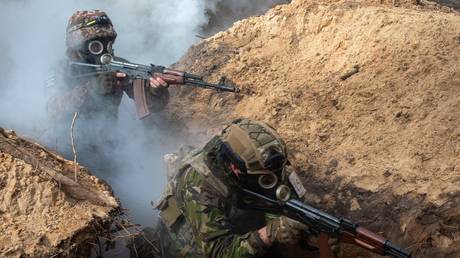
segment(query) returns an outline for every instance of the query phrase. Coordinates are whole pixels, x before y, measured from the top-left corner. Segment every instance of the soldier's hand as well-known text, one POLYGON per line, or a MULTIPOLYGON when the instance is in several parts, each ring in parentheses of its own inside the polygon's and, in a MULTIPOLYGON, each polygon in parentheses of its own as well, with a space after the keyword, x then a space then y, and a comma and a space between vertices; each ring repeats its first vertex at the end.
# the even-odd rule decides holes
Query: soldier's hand
POLYGON ((117 85, 120 86, 124 84, 125 83, 127 83, 128 79, 128 78, 127 74, 126 74, 122 72, 116 72, 115 75, 117 81, 117 85))
POLYGON ((121 72, 116 72, 116 74, 115 74, 117 78, 122 79, 122 78, 126 78, 127 76, 125 73, 121 72))
POLYGON ((302 230, 303 232, 309 228, 302 223, 291 219, 285 216, 280 216, 280 217, 269 221, 267 224, 267 236, 273 244, 275 242, 286 245, 293 245, 297 243, 301 237, 302 230))
POLYGON ((170 85, 160 77, 150 77, 149 82, 150 82, 150 86, 154 89, 166 88, 170 85))
POLYGON ((335 257, 342 257, 343 255, 342 245, 341 244, 338 238, 330 238, 328 241, 328 243, 330 247, 332 252, 334 253, 335 257))

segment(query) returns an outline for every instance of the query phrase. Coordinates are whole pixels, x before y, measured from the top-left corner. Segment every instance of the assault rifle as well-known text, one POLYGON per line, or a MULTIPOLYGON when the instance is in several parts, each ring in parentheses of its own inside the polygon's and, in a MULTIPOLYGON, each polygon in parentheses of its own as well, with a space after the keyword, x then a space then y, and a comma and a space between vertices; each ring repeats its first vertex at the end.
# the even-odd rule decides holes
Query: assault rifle
POLYGON ((370 231, 347 219, 336 217, 313 207, 297 199, 291 199, 284 202, 278 201, 247 189, 241 188, 240 191, 241 196, 240 201, 240 207, 248 209, 253 209, 283 215, 303 223, 308 226, 310 231, 314 234, 318 236, 318 243, 321 258, 333 258, 334 256, 328 243, 329 237, 334 237, 343 242, 353 244, 361 247, 379 255, 388 256, 399 258, 407 258, 411 257, 410 253, 402 248, 392 243, 388 240, 379 235, 370 231))
POLYGON ((100 59, 101 64, 92 64, 77 62, 70 62, 71 69, 73 66, 87 68, 88 72, 75 74, 72 78, 84 77, 113 72, 121 72, 126 74, 129 78, 133 80, 133 88, 134 98, 136 105, 137 114, 140 120, 150 114, 145 93, 146 91, 144 81, 152 77, 159 77, 169 84, 176 85, 184 85, 217 90, 218 91, 222 91, 238 93, 240 91, 238 87, 225 84, 226 77, 222 77, 217 84, 215 84, 204 81, 202 76, 151 64, 152 65, 145 65, 128 62, 115 61, 112 55, 108 54, 103 54, 100 59))

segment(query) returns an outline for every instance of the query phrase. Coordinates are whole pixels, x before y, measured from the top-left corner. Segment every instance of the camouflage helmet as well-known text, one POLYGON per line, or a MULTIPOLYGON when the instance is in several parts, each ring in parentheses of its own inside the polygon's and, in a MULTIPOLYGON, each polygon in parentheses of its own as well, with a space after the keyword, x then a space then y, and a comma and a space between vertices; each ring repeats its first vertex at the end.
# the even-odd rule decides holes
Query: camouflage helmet
POLYGON ((66 32, 66 48, 73 49, 77 50, 81 48, 86 41, 91 40, 96 38, 107 37, 115 39, 117 35, 116 31, 115 31, 111 21, 105 12, 97 10, 93 10, 89 11, 78 11, 73 14, 69 19, 66 32))
POLYGON ((241 118, 234 121, 226 128, 222 131, 222 141, 228 145, 235 154, 239 156, 244 163, 247 174, 272 174, 272 173, 283 169, 287 162, 287 153, 285 143, 274 129, 266 123, 243 118, 241 118))

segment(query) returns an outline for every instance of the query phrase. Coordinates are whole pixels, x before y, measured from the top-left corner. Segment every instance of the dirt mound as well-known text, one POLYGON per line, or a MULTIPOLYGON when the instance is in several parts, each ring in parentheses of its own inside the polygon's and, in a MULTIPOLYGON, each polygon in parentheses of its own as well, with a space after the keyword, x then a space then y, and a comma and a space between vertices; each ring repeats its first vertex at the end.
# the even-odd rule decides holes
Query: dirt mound
POLYGON ((74 163, 66 160, 50 152, 38 145, 18 137, 13 133, 0 129, 0 257, 89 257, 91 245, 96 243, 95 238, 117 212, 119 206, 118 202, 113 196, 109 187, 88 172, 85 168, 77 166, 77 181, 74 181, 74 163))
POLYGON ((215 132, 219 126, 230 119, 242 116, 264 120, 276 127, 286 140, 291 151, 291 160, 305 172, 305 184, 311 189, 307 200, 334 213, 341 212, 378 231, 386 231, 385 235, 413 251, 416 257, 460 257, 460 202, 460 127, 460 14, 450 8, 422 4, 418 1, 382 1, 389 4, 379 4, 380 1, 305 1, 297 0, 288 5, 277 6, 263 16, 250 18, 236 23, 233 27, 193 46, 176 67, 204 74, 210 80, 216 80, 224 73, 242 88, 242 95, 178 89, 169 111, 192 130, 210 125, 209 133, 215 132))

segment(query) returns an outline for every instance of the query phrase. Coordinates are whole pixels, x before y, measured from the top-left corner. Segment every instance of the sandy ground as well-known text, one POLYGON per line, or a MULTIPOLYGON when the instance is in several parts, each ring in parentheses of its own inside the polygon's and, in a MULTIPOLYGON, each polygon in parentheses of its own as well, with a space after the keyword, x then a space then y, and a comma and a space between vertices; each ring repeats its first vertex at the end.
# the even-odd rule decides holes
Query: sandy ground
MULTIPOLYGON (((412 251, 415 257, 460 257, 460 93, 460 13, 452 9, 418 1, 313 1, 297 0, 270 10, 266 15, 251 18, 235 23, 233 27, 193 46, 175 67, 206 75, 207 80, 216 81, 223 73, 243 89, 241 95, 178 88, 169 109, 172 119, 192 133, 200 132, 204 140, 228 120, 241 116, 263 120, 273 125, 287 141, 291 160, 303 173, 305 184, 310 190, 306 200, 338 215, 345 215, 379 232, 412 251), (202 133, 203 126, 209 127, 208 131, 202 133)), ((369 255, 359 250, 361 256, 369 255)))
POLYGON ((118 202, 113 196, 110 188, 105 183, 90 175, 88 171, 82 167, 78 166, 77 182, 74 181, 74 163, 53 154, 36 144, 18 137, 13 133, 6 132, 0 127, 0 257, 89 257, 90 250, 96 242, 95 236, 100 234, 106 225, 117 212, 119 206, 118 202))
MULTIPOLYGON (((242 94, 219 93, 188 88, 174 88, 172 102, 164 116, 180 130, 192 135, 194 140, 205 140, 231 119, 242 116, 263 120, 273 125, 288 143, 290 159, 300 172, 308 191, 305 200, 334 214, 349 217, 412 251, 415 257, 460 257, 460 68, 460 15, 457 11, 422 0, 308 1, 296 0, 291 3, 273 8, 267 14, 238 22, 231 28, 197 44, 177 63, 176 67, 205 75, 207 80, 216 81, 223 73, 242 89, 242 94)), ((74 181, 74 164, 33 143, 0 128, 0 257, 88 257, 98 235, 105 230, 120 208, 109 186, 89 173, 85 168, 78 166, 78 181, 74 181)), ((345 257, 370 257, 370 253, 346 246, 345 257)), ((440 0, 456 6, 452 0, 440 0)))

